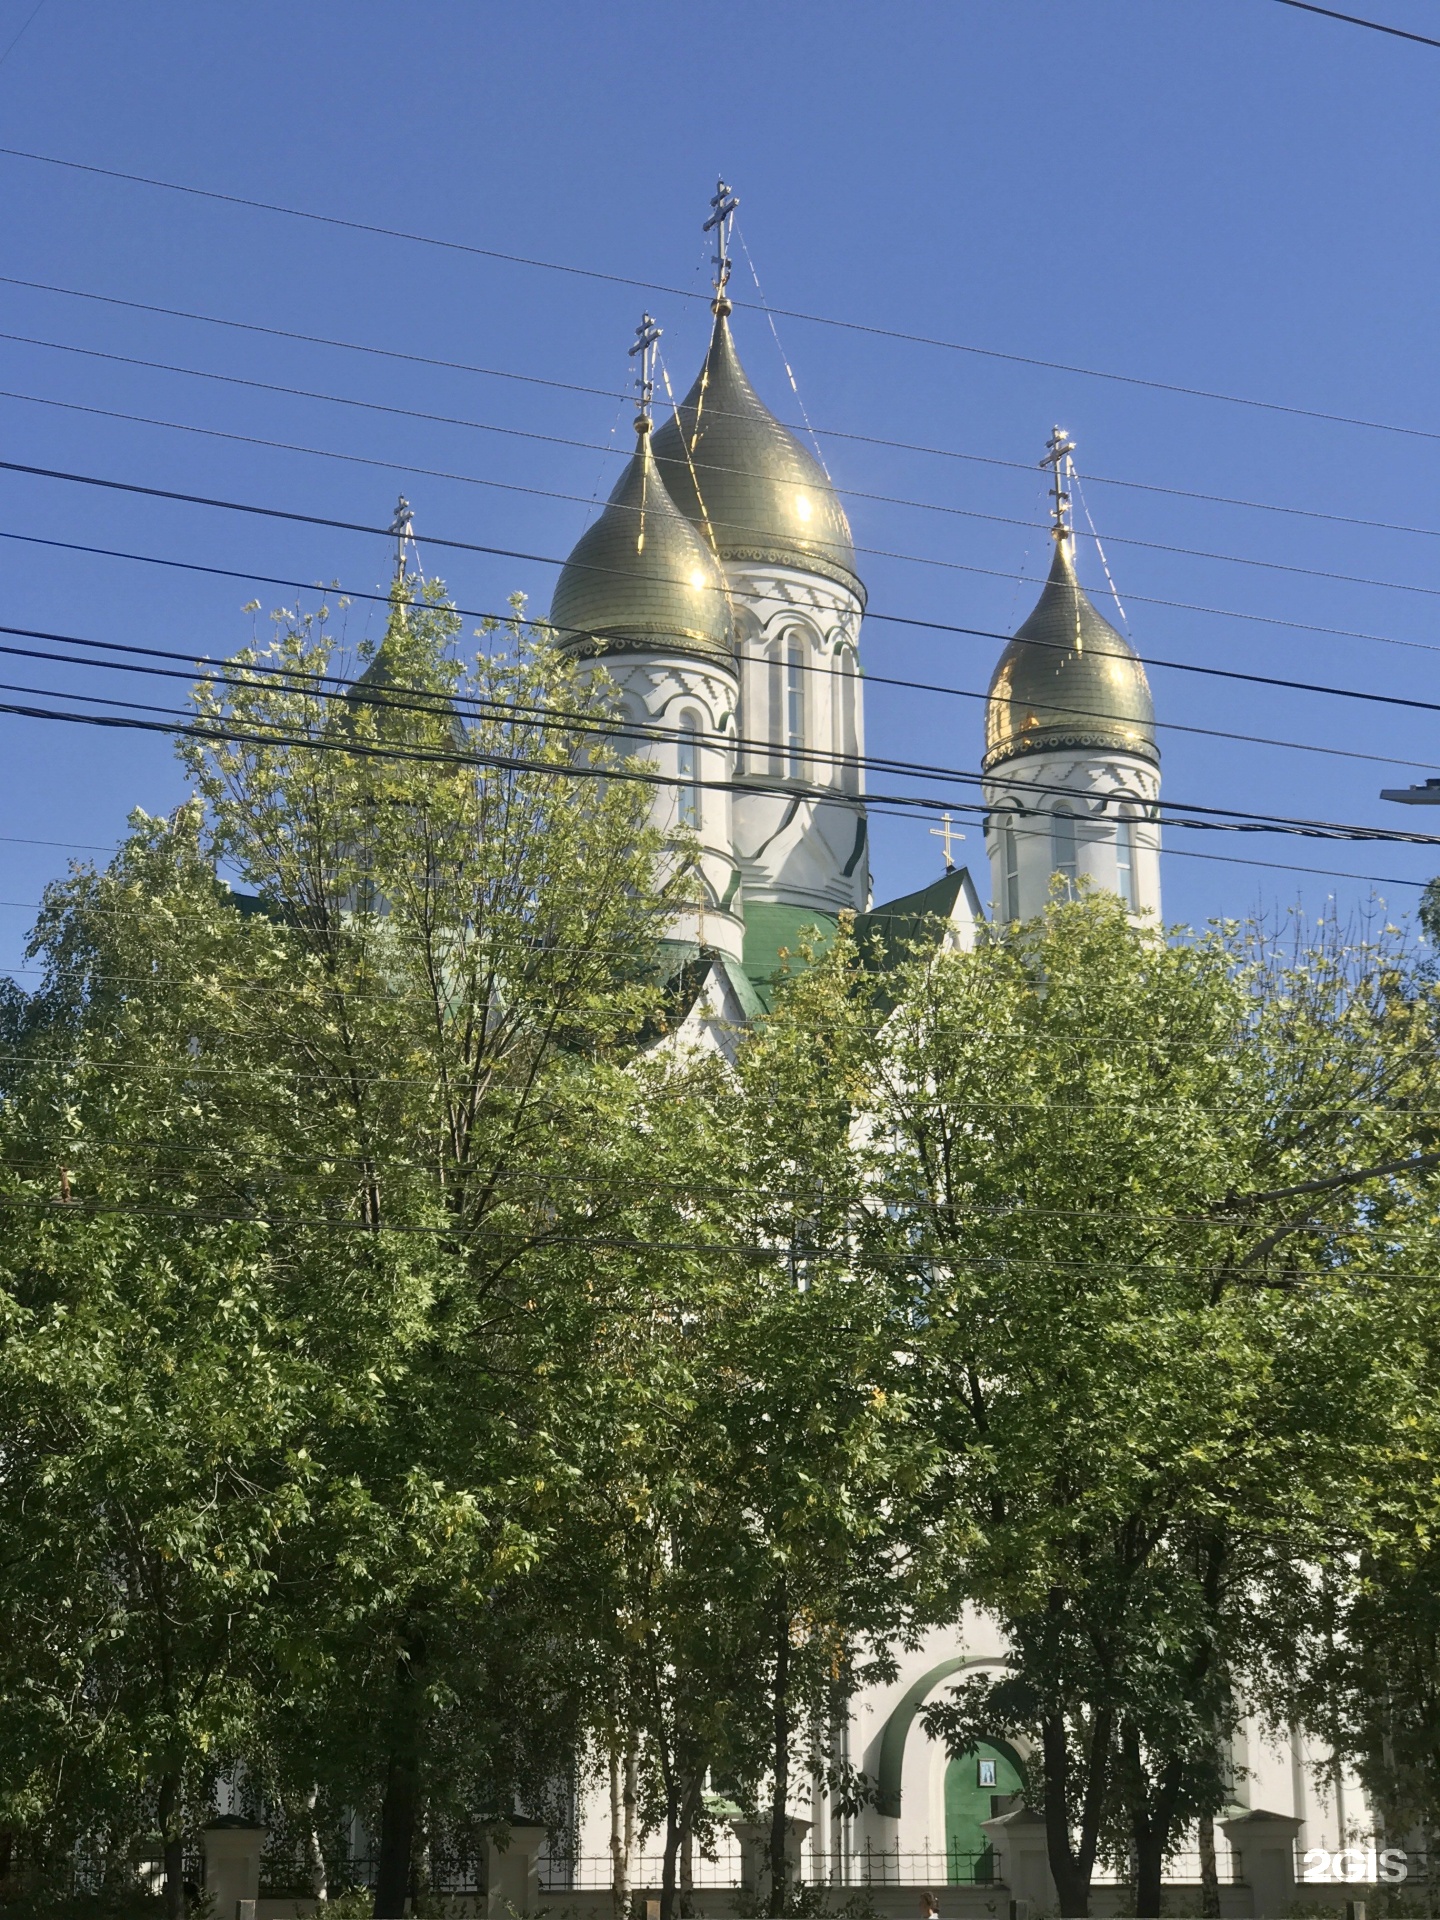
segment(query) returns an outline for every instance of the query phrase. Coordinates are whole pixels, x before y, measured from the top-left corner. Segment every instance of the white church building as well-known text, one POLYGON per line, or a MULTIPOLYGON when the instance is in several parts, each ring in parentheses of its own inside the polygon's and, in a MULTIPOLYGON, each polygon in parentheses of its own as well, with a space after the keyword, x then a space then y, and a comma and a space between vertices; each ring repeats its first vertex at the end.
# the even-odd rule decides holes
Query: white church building
MULTIPOLYGON (((949 943, 968 946, 986 910, 977 878, 951 864, 934 884, 900 900, 873 903, 863 779, 864 725, 860 646, 866 599, 845 510, 821 463, 764 405, 742 366, 733 335, 723 225, 713 331, 703 366, 674 418, 652 430, 650 369, 655 330, 647 315, 637 347, 643 366, 636 449, 607 505, 582 536, 558 579, 550 614, 560 644, 605 666, 624 701, 615 745, 655 762, 653 823, 686 849, 669 936, 677 973, 685 972, 693 1034, 737 1029, 764 1010, 783 949, 794 949, 806 929, 833 930, 846 909, 881 940, 939 918, 949 943)), ((1160 917, 1159 755, 1151 694, 1140 659, 1079 585, 1067 490, 1073 447, 1057 428, 1045 463, 1053 469, 1053 561, 1034 608, 1001 653, 989 687, 982 761, 989 912, 1011 921, 1038 913, 1057 874, 1115 891, 1138 919, 1160 917)), ((943 1913, 995 1911, 998 1890, 1038 1913, 1051 1906, 1039 1814, 1023 1810, 1026 1759, 1001 1730, 957 1760, 923 1731, 920 1713, 964 1673, 1002 1666, 1007 1650, 994 1624, 977 1614, 900 1655, 897 1678, 852 1700, 838 1755, 874 1782, 874 1804, 847 1816, 807 1783, 792 1806, 804 1879, 937 1890, 943 1913), (987 1850, 1004 1866, 987 1892, 987 1850)), ((1219 1848, 1221 1880, 1237 1879, 1230 1841, 1244 1851, 1255 1900, 1225 1912, 1282 1912, 1284 1859, 1370 1840, 1371 1820, 1359 1788, 1296 1733, 1274 1745, 1253 1725, 1235 1746, 1234 1807, 1219 1848), (1276 1891, 1256 1901, 1273 1866, 1276 1891)), ((610 1806, 602 1793, 581 1807, 577 1859, 535 1884, 551 1906, 593 1889, 597 1912, 610 1876, 610 1806)), ((697 1889, 735 1879, 735 1857, 695 1868, 697 1889)), ((653 1839, 633 1868, 632 1885, 646 1886, 653 1839)), ((1176 1864, 1177 1877, 1199 1881, 1194 1854, 1176 1864)))

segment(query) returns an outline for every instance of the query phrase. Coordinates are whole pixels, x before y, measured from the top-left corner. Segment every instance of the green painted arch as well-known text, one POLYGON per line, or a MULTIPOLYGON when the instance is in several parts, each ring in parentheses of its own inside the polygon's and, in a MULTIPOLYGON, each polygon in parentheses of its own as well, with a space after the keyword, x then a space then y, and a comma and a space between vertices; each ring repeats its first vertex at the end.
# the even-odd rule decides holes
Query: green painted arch
POLYGON ((953 1656, 932 1667, 907 1689, 888 1717, 882 1734, 877 1772, 876 1809, 882 1815, 897 1818, 901 1815, 903 1760, 910 1731, 921 1704, 932 1689, 941 1681, 965 1669, 1007 1663, 992 1656, 953 1656))

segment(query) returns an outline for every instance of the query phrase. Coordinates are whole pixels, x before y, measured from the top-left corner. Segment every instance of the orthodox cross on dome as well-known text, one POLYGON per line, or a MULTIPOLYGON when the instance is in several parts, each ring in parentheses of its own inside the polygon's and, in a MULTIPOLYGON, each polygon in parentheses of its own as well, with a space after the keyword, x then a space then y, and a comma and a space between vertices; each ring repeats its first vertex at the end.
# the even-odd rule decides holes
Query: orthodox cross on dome
POLYGON ((942 826, 929 829, 930 836, 942 839, 946 872, 954 871, 954 864, 951 851, 951 841, 964 841, 965 835, 953 829, 952 816, 944 811, 941 815, 942 826))
POLYGON ((650 409, 653 396, 655 360, 658 344, 663 331, 647 311, 636 330, 636 339, 628 351, 630 357, 641 356, 637 378, 638 408, 635 425, 637 434, 649 433, 651 425, 650 409))
POLYGON ((412 509, 403 493, 398 499, 390 531, 396 542, 396 575, 401 578, 405 576, 407 564, 406 549, 408 545, 415 557, 417 575, 420 571, 418 551, 415 540, 412 509))
POLYGON ((711 261, 715 269, 713 310, 718 314, 731 311, 726 291, 732 268, 729 249, 734 217, 740 201, 721 177, 717 182, 717 192, 710 202, 712 212, 701 230, 716 233, 717 250, 711 261))
POLYGON ((1071 522, 1071 497, 1066 485, 1073 475, 1073 456, 1077 446, 1058 425, 1053 428, 1046 454, 1038 465, 1052 469, 1052 538, 1060 545, 1073 540, 1073 528, 1071 522))

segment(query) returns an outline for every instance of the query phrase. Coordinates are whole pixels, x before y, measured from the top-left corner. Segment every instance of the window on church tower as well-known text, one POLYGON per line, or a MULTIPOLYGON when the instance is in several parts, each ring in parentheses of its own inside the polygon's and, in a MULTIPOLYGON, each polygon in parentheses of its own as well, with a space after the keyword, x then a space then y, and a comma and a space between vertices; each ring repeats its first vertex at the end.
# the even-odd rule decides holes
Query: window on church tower
POLYGON ((1052 867, 1073 891, 1077 875, 1076 823, 1073 813, 1061 803, 1052 816, 1052 867))
POLYGON ((1123 903, 1132 913, 1139 910, 1135 865, 1135 846, 1134 823, 1131 816, 1122 814, 1118 822, 1116 845, 1117 890, 1123 903))
POLYGON ((803 776, 804 716, 804 662, 801 641, 792 638, 787 644, 785 656, 785 698, 784 711, 786 777, 797 779, 803 776))
POLYGON ((699 718, 692 710, 682 714, 677 747, 678 773, 678 820, 681 827, 698 829, 700 824, 699 753, 699 718))
POLYGON ((1020 918, 1019 895, 1019 874, 1017 834, 1013 823, 1007 820, 1001 825, 1001 840, 1003 883, 1003 916, 1007 923, 1016 921, 1020 918))

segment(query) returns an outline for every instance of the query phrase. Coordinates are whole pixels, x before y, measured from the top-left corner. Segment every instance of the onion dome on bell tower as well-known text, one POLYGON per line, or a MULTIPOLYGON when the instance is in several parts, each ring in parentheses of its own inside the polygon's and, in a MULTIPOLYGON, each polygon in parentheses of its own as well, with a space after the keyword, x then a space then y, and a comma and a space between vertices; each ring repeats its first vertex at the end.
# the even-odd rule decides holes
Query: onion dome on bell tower
POLYGON ((987 700, 984 784, 995 915, 1004 922, 1026 919, 1041 911, 1056 887, 1072 887, 1083 880, 1117 893, 1136 915, 1159 912, 1159 755, 1152 698, 1143 665, 1128 642, 1093 605, 1076 576, 1070 505, 1074 444, 1057 426, 1041 465, 1053 469, 1052 566, 1036 606, 1005 649, 991 679, 987 700))
POLYGON ((853 539, 843 505, 821 463, 760 399, 740 361, 730 329, 731 302, 722 290, 717 296, 711 339, 703 366, 677 413, 655 432, 655 455, 673 499, 691 522, 703 531, 722 561, 789 566, 835 582, 865 599, 856 571, 853 539))
POLYGON ((598 519, 582 534, 560 573, 549 613, 559 645, 592 654, 662 647, 728 661, 733 653, 733 624, 726 578, 710 548, 672 501, 653 451, 648 403, 636 417, 637 448, 598 519))
POLYGON ((664 939, 686 959, 713 952, 738 966, 744 938, 740 872, 734 855, 732 801, 739 688, 731 592, 724 570, 704 539, 671 499, 657 465, 650 436, 654 359, 661 331, 646 313, 630 352, 639 357, 637 448, 598 519, 582 535, 560 573, 550 607, 556 645, 584 661, 587 678, 604 672, 613 695, 615 719, 608 743, 618 756, 650 763, 651 823, 666 844, 667 890, 675 905, 664 939))

